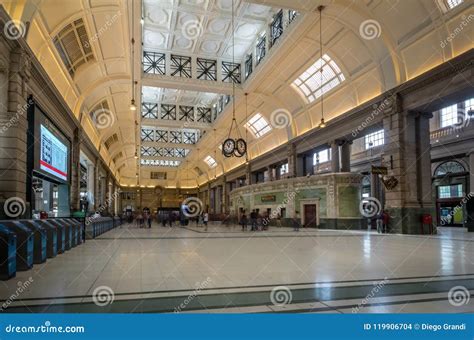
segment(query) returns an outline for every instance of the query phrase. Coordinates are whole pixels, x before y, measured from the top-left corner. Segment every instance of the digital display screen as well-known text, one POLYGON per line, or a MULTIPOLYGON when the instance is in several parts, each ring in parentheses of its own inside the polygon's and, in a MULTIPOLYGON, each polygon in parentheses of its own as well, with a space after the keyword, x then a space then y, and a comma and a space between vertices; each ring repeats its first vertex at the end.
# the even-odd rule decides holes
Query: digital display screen
POLYGON ((40 137, 41 141, 40 146, 40 157, 39 161, 40 169, 65 181, 67 181, 68 163, 68 147, 63 143, 49 130, 45 126, 41 124, 40 129, 40 137))

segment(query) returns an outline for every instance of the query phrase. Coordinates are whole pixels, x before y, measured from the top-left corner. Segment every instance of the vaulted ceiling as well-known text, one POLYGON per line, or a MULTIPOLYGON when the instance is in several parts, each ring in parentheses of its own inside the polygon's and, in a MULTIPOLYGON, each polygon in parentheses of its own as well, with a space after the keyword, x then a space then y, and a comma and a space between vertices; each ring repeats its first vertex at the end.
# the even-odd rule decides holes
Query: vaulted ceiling
POLYGON ((244 159, 222 157, 218 146, 227 135, 232 117, 232 78, 237 75, 231 60, 240 65, 240 83, 235 84, 236 117, 242 132, 247 118, 259 113, 271 124, 275 112, 288 112, 291 123, 282 127, 274 124, 271 132, 259 138, 248 132, 250 158, 254 158, 316 127, 320 119, 320 100, 310 102, 291 84, 319 58, 319 15, 316 9, 321 3, 325 5, 322 22, 324 51, 340 68, 345 79, 326 94, 324 103, 327 121, 397 85, 402 83, 472 48, 472 2, 466 1, 451 9, 446 0, 367 0, 363 1, 263 0, 234 1, 234 31, 232 31, 232 0, 2 0, 1 2, 13 19, 29 24, 27 41, 93 142, 123 185, 136 185, 138 172, 141 186, 194 187, 242 164, 244 159), (264 31, 270 40, 267 27, 283 8, 283 35, 273 44, 268 41, 265 55, 258 64, 256 46, 264 31), (192 143, 184 143, 185 135, 171 141, 143 141, 143 128, 153 130, 153 136, 158 136, 158 131, 196 132, 198 138, 192 143), (92 58, 85 47, 76 51, 72 42, 67 39, 69 30, 76 31, 80 47, 81 18, 88 36, 92 58), (78 67, 66 66, 60 49, 69 49, 78 67), (253 58, 253 73, 246 78, 245 60, 250 53, 253 58), (203 159, 209 155, 216 159, 218 165, 211 169, 203 159), (144 72, 143 52, 149 53, 148 65, 153 72, 144 72), (176 117, 168 120, 169 114, 161 115, 175 105, 176 117), (139 109, 131 112, 129 103, 133 95, 139 109), (110 120, 98 124, 98 115, 105 113, 110 120), (299 13, 291 22, 289 10, 295 10, 299 13), (143 110, 141 102, 155 105, 143 110), (211 109, 211 119, 207 121, 206 108, 211 109), (132 96, 132 73, 136 82, 132 96), (144 155, 137 160, 134 155, 143 151, 144 155), (135 41, 133 55, 131 45, 132 36, 135 41), (244 102, 248 92, 248 111, 244 102), (149 112, 151 116, 141 117, 144 111, 149 112))

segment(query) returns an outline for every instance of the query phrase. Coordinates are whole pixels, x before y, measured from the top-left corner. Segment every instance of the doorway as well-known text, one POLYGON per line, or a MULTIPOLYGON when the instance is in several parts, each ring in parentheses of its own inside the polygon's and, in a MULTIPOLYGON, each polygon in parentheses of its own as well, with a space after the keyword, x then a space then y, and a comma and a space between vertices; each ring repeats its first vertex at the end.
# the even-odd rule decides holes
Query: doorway
POLYGON ((307 227, 316 228, 317 224, 316 217, 317 219, 316 210, 316 205, 314 204, 305 204, 304 207, 304 227, 307 227))

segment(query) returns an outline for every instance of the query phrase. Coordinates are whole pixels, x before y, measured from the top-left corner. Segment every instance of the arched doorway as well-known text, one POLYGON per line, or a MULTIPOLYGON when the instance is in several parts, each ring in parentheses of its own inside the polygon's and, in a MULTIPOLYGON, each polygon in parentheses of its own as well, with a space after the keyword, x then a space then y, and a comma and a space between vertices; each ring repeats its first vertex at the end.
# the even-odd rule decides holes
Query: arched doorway
POLYGON ((447 161, 441 164, 434 170, 433 186, 435 191, 436 201, 437 222, 439 226, 455 226, 459 227, 464 226, 465 218, 466 215, 463 200, 466 194, 466 190, 468 189, 468 172, 464 166, 458 161, 447 161))

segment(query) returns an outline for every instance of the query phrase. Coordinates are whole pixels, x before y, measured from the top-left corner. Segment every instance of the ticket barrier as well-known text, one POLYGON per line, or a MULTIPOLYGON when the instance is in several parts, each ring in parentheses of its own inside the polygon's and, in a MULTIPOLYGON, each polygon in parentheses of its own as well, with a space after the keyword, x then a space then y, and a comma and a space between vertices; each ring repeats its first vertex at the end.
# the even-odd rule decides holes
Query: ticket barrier
POLYGON ((61 222, 60 219, 48 219, 46 221, 64 230, 64 251, 70 250, 72 246, 72 229, 70 225, 66 223, 61 222))
POLYGON ((50 224, 50 220, 34 220, 38 223, 43 226, 46 226, 55 230, 57 235, 56 242, 56 254, 61 254, 65 252, 65 228, 64 226, 51 223, 50 224))
POLYGON ((5 221, 0 221, 0 223, 7 227, 11 231, 16 234, 17 238, 16 257, 16 265, 18 271, 23 271, 32 268, 33 264, 34 237, 33 232, 29 229, 20 223, 14 223, 17 221, 3 220, 5 221))
POLYGON ((29 231, 33 233, 33 264, 37 264, 45 262, 47 257, 46 250, 47 240, 46 229, 37 224, 33 225, 27 224, 22 221, 15 220, 10 222, 14 223, 13 224, 27 228, 29 231))
POLYGON ((42 263, 46 261, 46 259, 56 256, 57 250, 57 242, 56 229, 40 224, 34 220, 21 220, 17 221, 32 231, 34 234, 35 241, 34 242, 34 264, 42 263))
POLYGON ((73 244, 76 246, 82 243, 82 228, 81 223, 71 218, 66 218, 62 220, 70 224, 73 228, 73 244))
POLYGON ((66 250, 74 247, 77 245, 76 240, 76 229, 74 225, 65 219, 61 218, 58 218, 53 220, 62 225, 66 228, 66 250))
POLYGON ((8 228, 0 223, 0 280, 7 280, 11 278, 16 276, 16 258, 17 236, 8 228))

